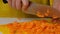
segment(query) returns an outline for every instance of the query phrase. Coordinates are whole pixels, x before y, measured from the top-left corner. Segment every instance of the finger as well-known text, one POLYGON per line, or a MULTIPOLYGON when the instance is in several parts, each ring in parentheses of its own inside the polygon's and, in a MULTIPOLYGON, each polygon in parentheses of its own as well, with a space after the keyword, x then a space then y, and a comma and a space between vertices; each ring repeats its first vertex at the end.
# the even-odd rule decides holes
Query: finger
POLYGON ((22 0, 23 5, 22 9, 26 9, 27 8, 29 4, 29 0, 22 0))
POLYGON ((16 0, 12 0, 12 7, 15 8, 16 6, 16 0))
POLYGON ((12 6, 12 0, 7 0, 9 5, 12 6))
POLYGON ((21 0, 16 0, 16 7, 19 11, 21 9, 22 3, 21 5, 21 0))

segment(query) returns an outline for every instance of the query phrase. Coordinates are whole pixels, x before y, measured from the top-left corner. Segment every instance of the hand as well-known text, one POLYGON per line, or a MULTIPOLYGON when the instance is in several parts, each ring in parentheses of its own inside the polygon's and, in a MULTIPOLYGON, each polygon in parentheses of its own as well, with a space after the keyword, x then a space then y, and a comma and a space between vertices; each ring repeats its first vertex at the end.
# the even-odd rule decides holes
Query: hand
POLYGON ((60 11, 60 0, 54 0, 53 5, 54 8, 60 11))
POLYGON ((8 3, 10 6, 19 10, 22 9, 26 9, 27 8, 29 4, 29 0, 8 0, 8 3))

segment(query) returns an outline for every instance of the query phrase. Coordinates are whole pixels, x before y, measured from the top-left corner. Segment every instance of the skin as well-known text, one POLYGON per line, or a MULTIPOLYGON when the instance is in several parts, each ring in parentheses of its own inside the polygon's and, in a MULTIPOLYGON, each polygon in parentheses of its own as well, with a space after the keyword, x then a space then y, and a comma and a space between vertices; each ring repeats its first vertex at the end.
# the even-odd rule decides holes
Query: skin
POLYGON ((29 0, 8 0, 8 4, 12 7, 18 9, 16 10, 26 9, 29 4, 29 0))
POLYGON ((31 12, 32 15, 34 13, 36 15, 37 12, 39 11, 39 13, 41 13, 41 11, 42 11, 42 15, 46 16, 44 13, 46 13, 47 10, 49 11, 49 14, 47 14, 47 16, 54 17, 54 18, 60 18, 60 11, 59 10, 60 9, 60 0, 54 0, 54 2, 53 2, 53 7, 50 7, 50 6, 44 6, 44 5, 35 5, 33 3, 32 4, 29 3, 29 0, 8 0, 8 3, 11 7, 18 9, 18 10, 21 10, 22 9, 23 11, 25 11, 24 9, 26 9, 27 8, 27 9, 25 13, 27 12, 28 15, 31 12), (34 11, 34 12, 30 11, 30 9, 33 9, 36 10, 37 9, 37 11, 34 11), (32 6, 32 8, 27 8, 28 6, 31 7, 32 6), (39 8, 40 10, 38 10, 39 8), (30 6, 29 5, 30 4, 30 6), (34 7, 35 6, 35 8, 34 7), (37 8, 35 9, 35 8, 37 8), (42 10, 42 9, 44 9, 42 10), (34 5, 34 6, 33 5, 34 5), (54 15, 54 16, 53 16, 54 15))
MULTIPOLYGON (((18 10, 27 8, 29 4, 29 0, 8 0, 8 4, 12 7, 18 9, 18 10), (22 2, 22 3, 21 4, 21 2, 22 2)), ((53 5, 53 7, 57 9, 58 11, 60 8, 60 0, 54 0, 53 5)))
MULTIPOLYGON (((54 0, 53 5, 54 8, 60 11, 60 0, 54 0)), ((55 22, 60 23, 60 19, 54 19, 51 21, 55 22)), ((59 15, 60 15, 60 14, 59 13, 59 15)))
POLYGON ((54 0, 53 5, 54 8, 60 11, 60 0, 54 0))

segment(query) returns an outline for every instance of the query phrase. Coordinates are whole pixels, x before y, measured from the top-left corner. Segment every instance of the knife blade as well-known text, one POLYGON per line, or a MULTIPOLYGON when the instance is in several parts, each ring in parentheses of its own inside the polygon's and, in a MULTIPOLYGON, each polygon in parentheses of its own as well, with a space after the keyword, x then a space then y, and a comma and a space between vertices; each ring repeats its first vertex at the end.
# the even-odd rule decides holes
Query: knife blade
POLYGON ((56 18, 60 18, 60 11, 59 11, 56 9, 47 5, 44 5, 31 2, 31 3, 27 9, 25 10, 21 10, 25 13, 35 15, 39 17, 49 17, 56 18))

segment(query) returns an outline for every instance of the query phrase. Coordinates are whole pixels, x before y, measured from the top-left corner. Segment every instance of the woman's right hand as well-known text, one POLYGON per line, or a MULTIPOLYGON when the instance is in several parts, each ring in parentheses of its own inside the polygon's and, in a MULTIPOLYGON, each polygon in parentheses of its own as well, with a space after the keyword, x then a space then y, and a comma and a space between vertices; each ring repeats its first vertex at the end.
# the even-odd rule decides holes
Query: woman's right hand
POLYGON ((23 9, 23 10, 27 8, 29 4, 29 0, 8 0, 8 3, 10 6, 19 10, 23 9))

